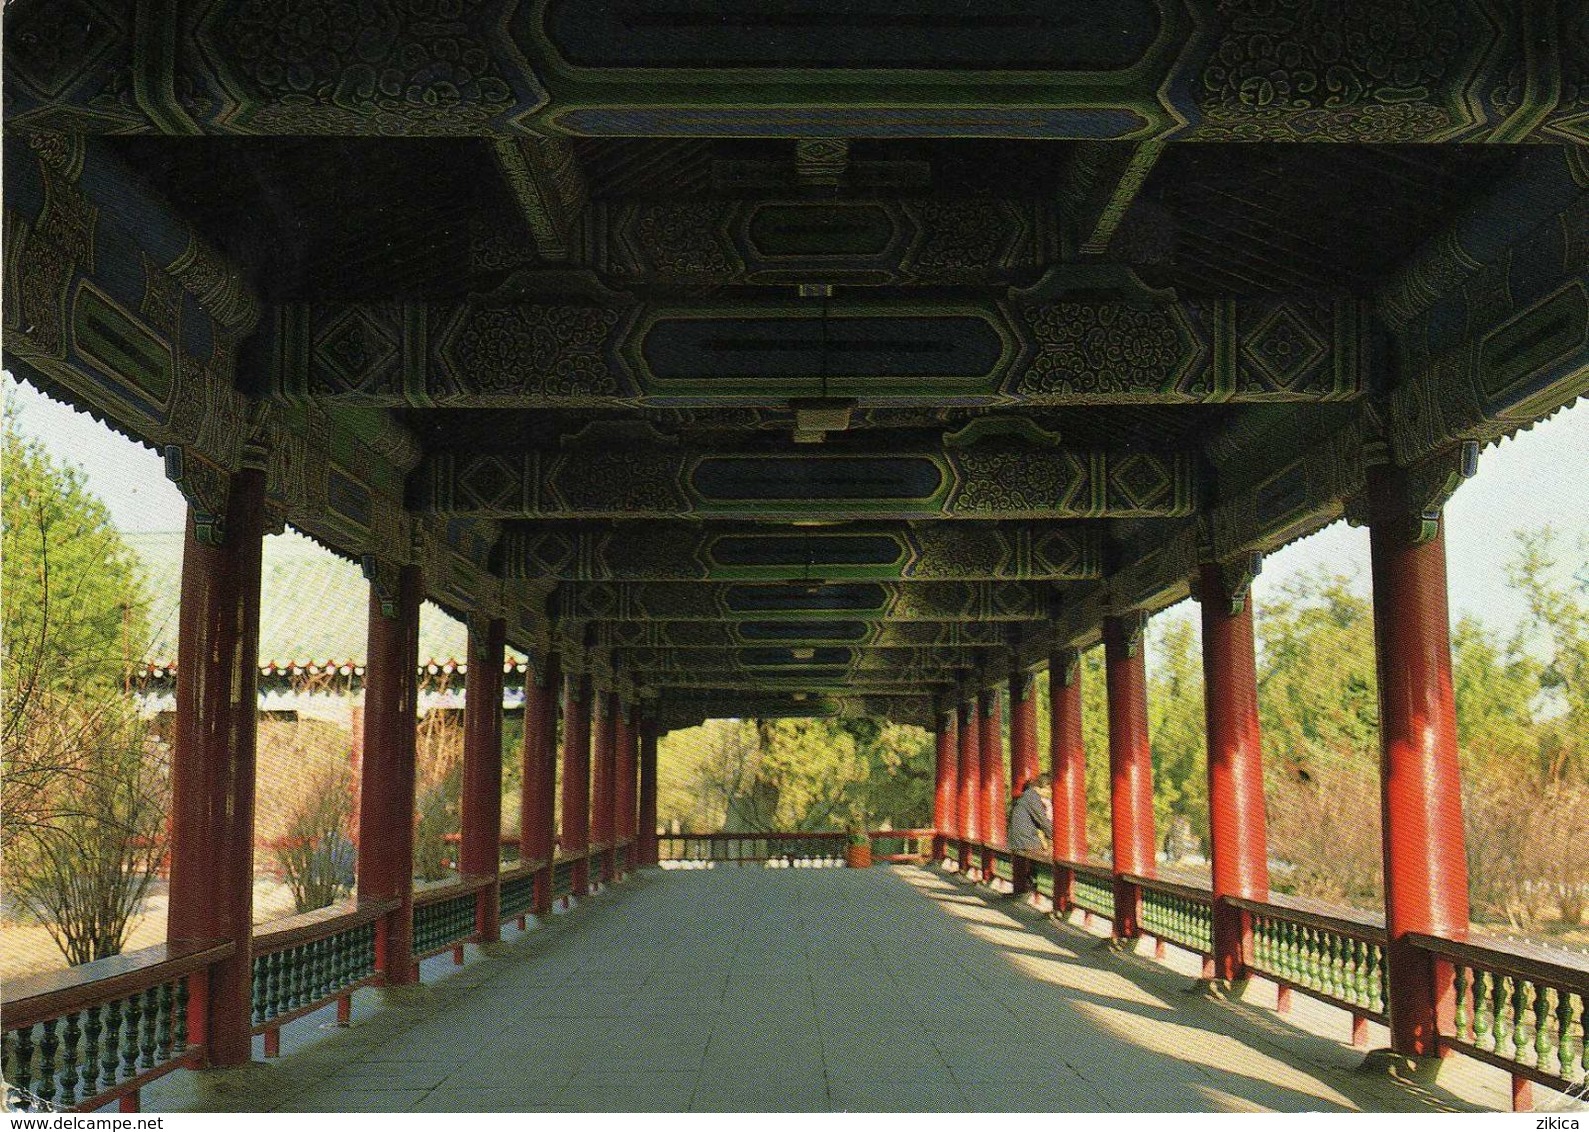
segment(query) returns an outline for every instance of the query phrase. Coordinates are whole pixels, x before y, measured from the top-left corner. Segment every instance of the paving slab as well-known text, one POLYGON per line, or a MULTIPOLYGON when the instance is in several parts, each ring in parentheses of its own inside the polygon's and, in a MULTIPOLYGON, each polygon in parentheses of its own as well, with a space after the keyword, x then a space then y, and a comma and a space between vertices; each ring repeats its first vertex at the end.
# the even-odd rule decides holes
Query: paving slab
POLYGON ((358 992, 352 1028, 328 1027, 320 1016, 286 1027, 281 1060, 224 1074, 176 1074, 146 1090, 146 1108, 201 1111, 1320 1111, 1422 1111, 1506 1107, 1505 1076, 1464 1067, 1435 1085, 1413 1086, 1360 1072, 1340 1017, 1312 1007, 1277 1016, 1259 988, 1239 1002, 1213 1003, 1190 993, 1187 971, 1140 956, 1099 950, 1097 937, 936 869, 883 865, 869 870, 751 869, 647 870, 527 932, 512 931, 491 957, 425 964, 425 987, 398 995, 358 992))

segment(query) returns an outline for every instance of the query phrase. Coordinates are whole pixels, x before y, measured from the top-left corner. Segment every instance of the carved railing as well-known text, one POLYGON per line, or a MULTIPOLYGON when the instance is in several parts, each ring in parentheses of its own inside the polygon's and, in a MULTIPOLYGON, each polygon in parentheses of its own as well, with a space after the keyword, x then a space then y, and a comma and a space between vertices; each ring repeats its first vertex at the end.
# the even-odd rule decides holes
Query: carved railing
POLYGON ((1526 1082, 1536 1082, 1558 1090, 1582 1089, 1589 1081, 1589 1046, 1586 1042, 1589 996, 1589 955, 1575 955, 1515 941, 1472 935, 1461 941, 1411 933, 1409 943, 1451 968, 1456 993, 1454 1014, 1442 1037, 1445 1046, 1509 1071, 1513 1075, 1514 1099, 1526 1102, 1526 1082))
POLYGON ((1162 879, 1128 876, 1128 880, 1141 891, 1141 926, 1146 933, 1207 957, 1213 954, 1213 899, 1210 890, 1162 879))
MULTIPOLYGON (((729 864, 743 865, 780 862, 791 867, 802 865, 836 866, 843 863, 849 834, 842 831, 804 831, 800 832, 671 833, 658 835, 660 861, 702 865, 729 864)), ((875 861, 898 862, 923 861, 930 855, 932 831, 917 829, 867 831, 875 861)))
POLYGON ((436 888, 417 891, 414 896, 412 955, 416 961, 451 951, 455 962, 462 963, 464 944, 478 941, 478 917, 479 893, 491 885, 492 877, 470 877, 436 888))
POLYGON ((332 906, 278 921, 254 933, 252 944, 251 1018, 253 1033, 265 1037, 265 1057, 278 1056, 280 1026, 336 1001, 339 1024, 346 1025, 350 1015, 352 990, 378 982, 376 939, 380 920, 401 904, 396 898, 332 906))
POLYGON ((43 975, 7 980, 3 1017, 3 1077, 13 1094, 8 1103, 18 1110, 50 1109, 93 1110, 119 1099, 123 1111, 137 1111, 140 1087, 182 1066, 200 1064, 203 1052, 189 1044, 188 1015, 190 1003, 207 993, 209 969, 234 953, 231 942, 164 944, 43 975))
POLYGON ((1337 908, 1292 897, 1273 896, 1266 902, 1227 897, 1229 904, 1250 914, 1252 953, 1243 960, 1247 967, 1276 983, 1348 1010, 1355 1018, 1387 1022, 1385 976, 1385 926, 1381 915, 1337 908))
POLYGON ((552 898, 571 898, 574 894, 574 883, 579 863, 587 859, 587 855, 583 852, 564 856, 560 853, 553 864, 552 875, 552 898))
POLYGON ((537 884, 547 862, 537 860, 519 863, 511 869, 504 869, 499 876, 498 901, 498 912, 501 920, 518 919, 520 928, 524 926, 526 916, 534 910, 537 884))
POLYGON ((680 833, 659 835, 659 857, 662 862, 713 864, 763 864, 779 860, 792 867, 798 864, 838 865, 843 863, 847 835, 842 832, 804 832, 800 833, 680 833))
POLYGON ((1071 873, 1072 903, 1085 911, 1112 920, 1115 916, 1113 876, 1108 867, 1076 862, 1066 862, 1061 866, 1071 873))

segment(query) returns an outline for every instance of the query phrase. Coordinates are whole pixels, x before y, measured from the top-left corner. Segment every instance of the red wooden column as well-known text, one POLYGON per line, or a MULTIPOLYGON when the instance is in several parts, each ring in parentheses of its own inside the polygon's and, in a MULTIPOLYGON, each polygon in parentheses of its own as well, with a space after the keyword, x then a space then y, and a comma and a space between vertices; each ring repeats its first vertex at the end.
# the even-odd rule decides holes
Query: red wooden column
POLYGON ((657 762, 659 730, 655 722, 643 719, 639 728, 639 788, 637 824, 638 863, 642 866, 652 866, 658 864, 657 805, 657 762))
POLYGON ((599 877, 604 882, 611 882, 615 872, 614 834, 615 828, 614 807, 617 695, 609 691, 596 691, 592 703, 592 729, 591 842, 592 850, 599 849, 599 877))
POLYGON ((1449 1021, 1455 1004, 1452 969, 1410 946, 1405 937, 1414 932, 1459 939, 1468 929, 1467 875, 1451 665, 1444 542, 1440 519, 1424 523, 1417 508, 1409 507, 1402 472, 1378 467, 1369 476, 1371 556, 1380 718, 1384 881, 1387 935, 1386 980, 1393 1050, 1411 1056, 1438 1055, 1438 1024, 1449 1021))
POLYGON ((469 623, 468 666, 465 699, 463 775, 461 805, 460 871, 464 877, 490 877, 491 883, 477 893, 476 928, 481 943, 500 940, 498 885, 501 849, 502 711, 505 644, 505 620, 472 618, 469 623))
POLYGON ((971 870, 973 854, 970 847, 981 840, 983 832, 978 820, 978 798, 981 782, 980 730, 977 699, 973 694, 960 704, 958 742, 960 761, 959 795, 957 801, 957 832, 963 844, 961 859, 962 870, 971 870))
POLYGON ((1256 568, 1255 562, 1230 575, 1216 563, 1202 566, 1200 584, 1207 743, 1207 766, 1214 905, 1212 978, 1229 981, 1242 978, 1251 948, 1251 914, 1227 904, 1228 896, 1265 901, 1268 897, 1267 840, 1257 695, 1253 616, 1245 591, 1256 568))
POLYGON ((959 786, 959 758, 956 713, 952 710, 938 712, 935 736, 936 742, 934 808, 934 822, 935 834, 933 850, 935 859, 942 859, 945 841, 959 836, 957 805, 959 786))
POLYGON ((633 868, 636 829, 636 806, 637 732, 634 707, 619 701, 615 716, 615 740, 614 835, 616 866, 619 876, 633 868))
MULTIPOLYGON (((1007 844, 1006 785, 1005 755, 1002 725, 1002 698, 997 687, 983 690, 980 695, 980 768, 979 823, 986 845, 1002 847, 1007 844)), ((991 862, 987 868, 991 875, 991 862)))
POLYGON ((552 860, 555 854, 554 805, 556 781, 556 738, 559 690, 561 683, 557 659, 554 655, 526 681, 521 786, 521 858, 545 862, 536 874, 532 910, 537 914, 545 914, 551 907, 552 860))
POLYGON ((573 892, 583 896, 589 889, 589 863, 584 857, 589 848, 590 832, 591 694, 589 677, 570 674, 564 681, 562 807, 561 852, 566 855, 582 857, 573 867, 573 892))
POLYGON ((1053 792, 1055 883, 1055 909, 1066 912, 1073 905, 1074 871, 1065 865, 1069 862, 1084 863, 1087 858, 1087 804, 1085 780, 1085 750, 1082 726, 1080 662, 1076 649, 1066 649, 1051 655, 1049 669, 1050 751, 1053 792))
POLYGON ((389 986, 415 983, 418 971, 412 956, 413 876, 419 613, 423 590, 420 568, 405 565, 384 595, 378 582, 371 585, 365 688, 365 755, 361 784, 361 822, 357 863, 357 889, 360 899, 398 899, 400 906, 386 917, 377 936, 377 965, 389 986))
POLYGON ((1111 777, 1111 802, 1115 912, 1112 934, 1121 940, 1139 935, 1141 889, 1122 878, 1132 874, 1152 878, 1156 872, 1153 788, 1142 639, 1145 618, 1133 617, 1106 617, 1103 627, 1106 655, 1111 777))
POLYGON ((173 942, 208 939, 229 940, 235 949, 231 957, 212 968, 208 985, 189 1002, 189 1040, 205 1048, 212 1066, 244 1064, 251 1059, 251 952, 259 614, 264 505, 264 473, 246 469, 231 478, 221 545, 200 541, 193 509, 189 509, 182 566, 175 742, 171 769, 170 872, 168 938, 173 942))

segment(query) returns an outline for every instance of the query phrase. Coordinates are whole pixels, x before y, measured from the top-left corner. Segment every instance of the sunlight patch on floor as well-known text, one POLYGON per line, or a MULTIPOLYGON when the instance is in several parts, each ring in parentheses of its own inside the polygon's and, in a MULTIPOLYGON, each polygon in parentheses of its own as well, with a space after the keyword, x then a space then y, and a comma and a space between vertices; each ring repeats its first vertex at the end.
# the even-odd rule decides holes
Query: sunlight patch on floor
POLYGON ((1132 1012, 1100 1004, 1072 1001, 1070 1006, 1098 1029, 1150 1052, 1193 1065, 1206 1066, 1212 1069, 1319 1098, 1344 1107, 1356 1108, 1354 1103, 1313 1076, 1258 1050, 1238 1039, 1203 1028, 1183 1025, 1166 1020, 1156 1020, 1150 1024, 1132 1012))

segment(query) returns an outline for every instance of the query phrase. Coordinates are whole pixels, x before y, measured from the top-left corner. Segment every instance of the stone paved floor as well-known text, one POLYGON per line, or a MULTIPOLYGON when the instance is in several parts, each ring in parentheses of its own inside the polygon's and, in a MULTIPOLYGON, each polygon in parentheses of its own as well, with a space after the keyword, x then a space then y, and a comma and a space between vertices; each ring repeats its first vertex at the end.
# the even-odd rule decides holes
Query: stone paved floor
POLYGON ((1345 1035, 1344 1015, 1298 1010, 1283 1020, 1254 1002, 1213 1004, 1186 992, 1186 974, 1145 958, 1100 951, 1095 937, 935 870, 882 866, 869 870, 740 868, 645 872, 454 971, 445 958, 425 964, 426 987, 398 993, 359 992, 353 1028, 338 1030, 313 1017, 286 1028, 281 1059, 222 1073, 174 1075, 146 1092, 146 1109, 330 1111, 883 1111, 1458 1110, 1505 1104, 1504 1076, 1473 1065, 1428 1087, 1352 1071, 1362 1056, 1328 1034, 1345 1035))

